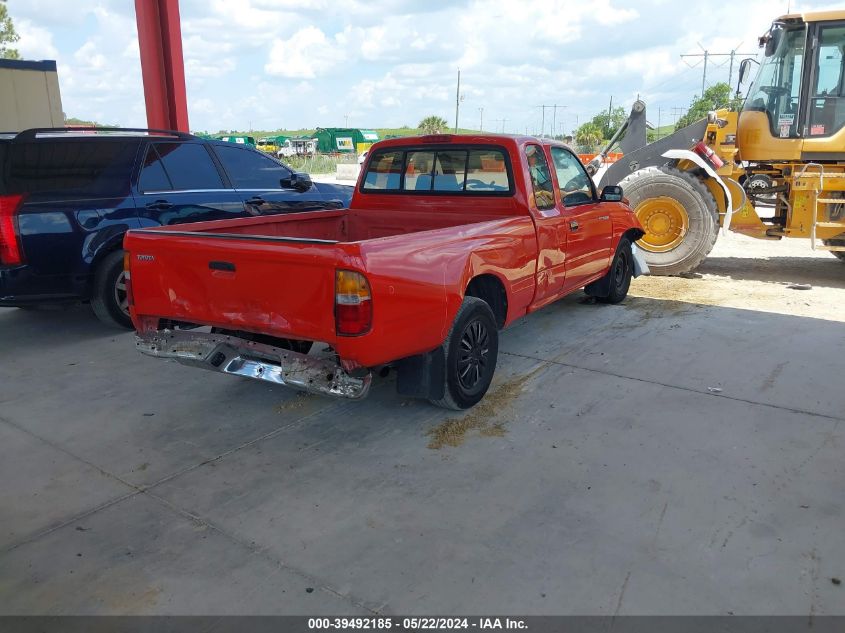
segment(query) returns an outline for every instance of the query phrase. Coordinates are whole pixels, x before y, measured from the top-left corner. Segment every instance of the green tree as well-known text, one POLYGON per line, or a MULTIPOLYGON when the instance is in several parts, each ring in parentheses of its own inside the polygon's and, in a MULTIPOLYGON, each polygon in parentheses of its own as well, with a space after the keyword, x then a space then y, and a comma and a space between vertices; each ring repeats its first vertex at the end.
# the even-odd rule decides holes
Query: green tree
POLYGON ((603 133, 601 128, 591 121, 581 125, 575 132, 575 141, 578 146, 587 153, 596 152, 603 139, 603 133))
POLYGON ((675 129, 677 130, 687 126, 707 116, 708 112, 714 110, 727 107, 735 110, 741 106, 742 102, 741 98, 731 96, 731 88, 728 83, 721 82, 713 85, 705 90, 703 95, 694 99, 687 113, 678 120, 675 129))
POLYGON ((593 117, 591 123, 601 130, 602 139, 609 140, 621 126, 625 121, 628 116, 624 107, 618 107, 608 111, 603 111, 593 117))
POLYGON ((20 55, 18 50, 7 45, 13 44, 19 40, 19 36, 16 31, 6 6, 6 0, 0 0, 0 58, 13 59, 20 59, 20 55))
POLYGON ((428 116, 421 120, 418 126, 418 130, 423 134, 438 134, 447 129, 448 125, 447 121, 441 117, 433 115, 432 116, 428 116))

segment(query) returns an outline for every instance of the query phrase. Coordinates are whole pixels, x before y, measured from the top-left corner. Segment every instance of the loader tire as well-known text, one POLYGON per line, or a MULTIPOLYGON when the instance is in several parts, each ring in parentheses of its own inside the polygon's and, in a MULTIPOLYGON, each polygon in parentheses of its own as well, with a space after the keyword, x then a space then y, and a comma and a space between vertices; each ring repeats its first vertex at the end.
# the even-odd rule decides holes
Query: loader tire
POLYGON ((700 265, 712 249, 717 238, 719 226, 717 205, 710 191, 703 182, 690 173, 667 166, 655 167, 651 166, 634 172, 620 182, 624 194, 647 233, 637 242, 653 275, 675 275, 693 270, 700 265))
MULTIPOLYGON (((824 240, 824 244, 828 246, 840 246, 845 247, 845 233, 832 239, 828 239, 824 240)), ((831 253, 841 261, 845 263, 845 251, 831 251, 831 253)))

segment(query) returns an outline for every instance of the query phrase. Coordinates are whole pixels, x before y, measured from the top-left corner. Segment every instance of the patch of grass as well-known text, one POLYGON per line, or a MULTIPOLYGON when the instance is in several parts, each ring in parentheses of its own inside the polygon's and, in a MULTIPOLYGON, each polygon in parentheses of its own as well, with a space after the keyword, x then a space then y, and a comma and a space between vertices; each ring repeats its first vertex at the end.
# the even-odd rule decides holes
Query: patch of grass
POLYGON ((446 446, 456 447, 461 445, 470 431, 477 431, 481 436, 490 437, 503 437, 507 431, 504 422, 495 421, 496 417, 508 409, 518 397, 526 383, 544 367, 545 362, 524 376, 519 376, 504 383, 493 391, 487 393, 481 401, 461 418, 449 418, 439 425, 429 430, 426 435, 431 438, 428 444, 428 448, 438 450, 446 446))

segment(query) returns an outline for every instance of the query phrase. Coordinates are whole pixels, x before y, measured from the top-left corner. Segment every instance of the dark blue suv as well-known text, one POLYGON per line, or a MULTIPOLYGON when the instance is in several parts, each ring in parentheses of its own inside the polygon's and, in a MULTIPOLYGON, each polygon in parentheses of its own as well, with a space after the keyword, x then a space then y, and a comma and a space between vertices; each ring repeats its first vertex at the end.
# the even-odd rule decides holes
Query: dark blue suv
POLYGON ((16 134, 0 134, 0 306, 28 307, 47 303, 89 301, 101 321, 130 328, 123 274, 122 238, 128 229, 247 216, 342 208, 349 205, 353 187, 312 182, 308 175, 298 173, 252 147, 199 138, 189 134, 167 131, 102 128, 68 129, 33 129, 16 134))

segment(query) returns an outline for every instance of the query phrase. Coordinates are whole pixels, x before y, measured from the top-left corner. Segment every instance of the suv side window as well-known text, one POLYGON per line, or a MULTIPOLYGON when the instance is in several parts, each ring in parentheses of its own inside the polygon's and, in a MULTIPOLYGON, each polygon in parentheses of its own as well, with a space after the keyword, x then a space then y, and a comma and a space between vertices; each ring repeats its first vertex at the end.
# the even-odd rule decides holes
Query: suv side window
POLYGON ((273 159, 256 151, 236 146, 228 146, 216 145, 214 149, 230 179, 234 188, 239 189, 278 189, 282 188, 280 180, 290 176, 291 171, 273 159))
POLYGON ((139 178, 139 190, 143 192, 158 191, 168 191, 174 189, 166 173, 154 146, 150 145, 147 150, 139 178))
POLYGON ((185 143, 164 142, 151 144, 139 180, 139 188, 143 191, 173 190, 177 191, 211 189, 225 189, 221 176, 204 145, 199 143, 185 143), (162 189, 151 188, 163 184, 162 171, 171 185, 162 189))
POLYGON ((551 147, 551 153, 560 189, 560 195, 565 207, 591 201, 594 199, 591 180, 580 161, 569 151, 560 147, 551 147))

